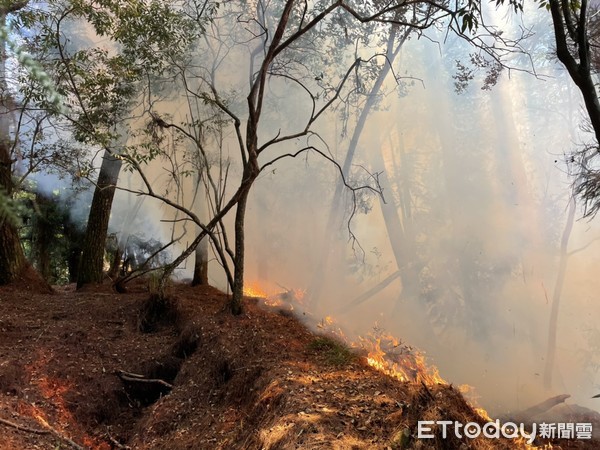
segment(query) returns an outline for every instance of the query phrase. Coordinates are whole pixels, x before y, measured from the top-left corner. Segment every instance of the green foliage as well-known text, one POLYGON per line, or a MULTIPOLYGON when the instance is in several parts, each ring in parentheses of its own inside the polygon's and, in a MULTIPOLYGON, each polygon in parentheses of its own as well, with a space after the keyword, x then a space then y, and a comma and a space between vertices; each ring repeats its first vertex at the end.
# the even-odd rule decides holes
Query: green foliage
POLYGON ((20 219, 16 208, 11 198, 7 195, 6 191, 2 188, 0 188, 0 224, 3 224, 5 222, 12 224, 14 226, 20 226, 20 219))
POLYGON ((51 109, 60 112, 66 112, 63 98, 56 88, 51 78, 38 61, 21 47, 16 44, 10 37, 8 28, 0 24, 0 42, 4 42, 14 54, 21 66, 29 72, 30 76, 31 82, 39 85, 42 96, 47 102, 51 109))
POLYGON ((478 8, 473 1, 469 1, 468 5, 462 8, 457 11, 457 16, 461 22, 461 34, 467 31, 471 32, 475 32, 478 28, 480 12, 478 8))
MULTIPOLYGON (((509 6, 513 9, 515 13, 523 12, 523 10, 524 0, 508 0, 508 2, 509 6)), ((505 4, 507 2, 504 0, 495 0, 495 3, 497 7, 499 7, 505 4)), ((548 0, 534 0, 543 3, 547 1, 548 0)))
POLYGON ((74 223, 69 211, 76 194, 73 190, 57 190, 51 193, 43 194, 35 194, 35 185, 28 184, 17 195, 21 220, 19 226, 20 237, 27 258, 41 272, 39 251, 42 245, 49 261, 48 273, 42 273, 51 284, 65 284, 69 282, 69 269, 67 261, 72 250, 80 246, 81 242, 73 242, 77 239, 69 228, 84 229, 84 223, 74 223))
MULTIPOLYGON (((126 2, 111 0, 50 0, 45 8, 21 14, 14 20, 17 26, 30 29, 30 36, 25 37, 28 46, 45 64, 46 71, 52 75, 69 108, 68 119, 74 139, 84 144, 110 148, 118 138, 116 129, 123 129, 123 123, 129 120, 132 110, 139 104, 140 96, 148 93, 157 78, 168 77, 175 63, 186 60, 191 46, 203 32, 205 20, 197 18, 202 15, 196 2, 187 3, 185 9, 176 1, 152 0, 130 0, 126 2), (83 23, 91 24, 96 34, 102 38, 99 44, 92 44, 86 35, 77 35, 83 23)), ((47 81, 20 79, 20 89, 23 97, 33 99, 44 109, 48 106, 41 94, 47 81)), ((157 154, 147 154, 146 159, 153 159, 157 154)))
POLYGON ((540 9, 545 8, 548 12, 550 9, 550 2, 547 0, 538 0, 538 8, 540 9))
POLYGON ((319 336, 309 343, 308 347, 310 350, 317 351, 325 356, 325 360, 328 364, 338 366, 344 366, 356 360, 357 357, 355 353, 350 350, 347 346, 331 338, 323 336, 319 336))
POLYGON ((461 93, 465 92, 470 83, 474 78, 476 73, 479 71, 483 71, 486 75, 481 88, 483 90, 491 90, 492 87, 496 85, 503 69, 502 65, 496 61, 492 61, 484 58, 478 53, 471 53, 469 56, 470 60, 470 64, 468 65, 459 60, 455 60, 457 72, 453 75, 455 90, 457 93, 461 93))

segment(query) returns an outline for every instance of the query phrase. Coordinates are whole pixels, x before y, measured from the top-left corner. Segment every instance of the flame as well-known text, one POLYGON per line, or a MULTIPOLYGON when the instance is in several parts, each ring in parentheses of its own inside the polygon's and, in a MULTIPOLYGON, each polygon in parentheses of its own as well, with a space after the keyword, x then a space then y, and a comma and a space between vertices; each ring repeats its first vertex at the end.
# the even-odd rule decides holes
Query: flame
POLYGON ((244 286, 243 292, 245 296, 253 297, 266 298, 267 296, 266 292, 263 290, 261 288, 257 283, 251 283, 251 284, 244 286))
POLYGON ((444 384, 448 384, 440 375, 438 369, 434 366, 427 364, 424 354, 402 343, 396 338, 388 334, 377 333, 381 335, 370 335, 365 338, 359 337, 361 347, 368 351, 367 362, 370 366, 392 377, 404 382, 422 382, 428 385, 444 384))
POLYGON ((487 422, 491 422, 493 421, 486 410, 482 408, 478 407, 473 407, 474 411, 483 419, 487 422))
POLYGON ((365 336, 359 336, 356 341, 347 338, 340 327, 336 325, 335 319, 330 316, 326 316, 318 323, 317 327, 323 329, 329 334, 350 346, 366 353, 366 362, 375 369, 403 382, 422 382, 428 385, 448 384, 440 375, 436 367, 427 363, 424 354, 405 344, 390 334, 383 332, 376 324, 373 332, 365 336))
MULTIPOLYGON (((327 329, 331 330, 332 327, 334 323, 334 319, 330 316, 325 316, 317 325, 318 328, 327 329)), ((339 334, 341 334, 341 330, 339 330, 339 334)), ((346 341, 345 337, 343 340, 346 341)), ((343 338, 343 333, 342 336, 343 338)))
POLYGON ((267 306, 278 308, 284 306, 294 311, 294 304, 298 305, 302 305, 305 297, 306 291, 301 289, 289 289, 279 285, 275 286, 267 283, 261 283, 257 281, 253 281, 244 286, 244 296, 261 298, 261 303, 267 306))
MULTIPOLYGON (((384 332, 376 324, 373 332, 365 336, 359 336, 357 340, 347 338, 332 316, 325 316, 316 326, 322 330, 345 343, 349 346, 367 352, 366 361, 368 365, 381 372, 402 382, 409 382, 424 383, 430 386, 441 384, 448 385, 447 381, 442 378, 437 368, 426 361, 425 354, 402 342, 390 334, 384 332)), ((302 304, 307 291, 299 289, 286 289, 267 296, 264 291, 256 283, 251 285, 245 292, 247 296, 251 292, 265 298, 264 305, 278 307, 286 303, 293 309, 293 303, 302 304)), ((491 421, 487 411, 472 404, 471 406, 476 413, 485 420, 491 421)), ((466 384, 458 388, 464 394, 469 393, 473 402, 473 388, 466 384)))

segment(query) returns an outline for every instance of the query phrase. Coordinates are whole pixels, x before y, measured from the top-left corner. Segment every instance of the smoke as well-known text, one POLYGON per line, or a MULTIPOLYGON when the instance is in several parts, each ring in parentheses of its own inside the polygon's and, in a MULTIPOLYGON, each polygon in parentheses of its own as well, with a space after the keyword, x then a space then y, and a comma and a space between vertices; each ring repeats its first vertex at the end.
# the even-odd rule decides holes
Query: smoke
MULTIPOLYGON (((581 99, 562 68, 549 59, 551 38, 545 17, 535 16, 535 30, 540 34, 531 50, 540 78, 519 71, 504 75, 491 90, 481 90, 486 74, 481 69, 461 96, 454 92, 457 59, 468 62, 470 49, 456 40, 444 48, 423 40, 409 42, 403 49, 396 72, 417 83, 406 83, 404 95, 388 94, 377 112, 372 113, 359 143, 355 164, 368 168, 371 173, 384 172, 388 180, 384 205, 375 194, 367 199, 369 212, 352 217, 352 236, 347 229, 348 199, 332 198, 338 178, 335 168, 315 155, 278 164, 274 173, 265 173, 255 187, 249 203, 247 280, 270 292, 294 288, 307 290, 308 309, 315 322, 332 315, 351 337, 364 336, 378 326, 424 351, 448 382, 473 385, 475 399, 494 414, 525 408, 556 394, 570 393, 574 403, 597 409, 590 397, 597 393, 598 342, 597 303, 593 297, 599 286, 593 274, 598 227, 595 222, 576 221, 569 240, 569 250, 586 247, 569 257, 560 299, 556 357, 551 389, 544 386, 549 321, 560 261, 559 246, 567 216, 571 181, 566 173, 565 155, 586 137, 580 134, 581 99), (401 276, 358 305, 352 303, 400 269, 401 276), (339 215, 333 228, 327 226, 333 202, 341 202, 346 216, 339 215), (313 298, 316 276, 324 278, 324 285, 313 298)), ((339 121, 332 114, 319 130, 328 140, 330 150, 341 164, 350 140, 341 134, 339 121)), ((302 100, 285 100, 296 108, 302 100)), ((392 93, 393 80, 385 85, 392 93)))
MULTIPOLYGON (((431 40, 413 39, 405 43, 360 136, 347 182, 353 187, 378 180, 382 195, 366 190, 335 196, 341 172, 324 154, 342 166, 367 98, 367 87, 354 78, 335 108, 324 113, 314 125, 315 136, 283 142, 260 157, 263 164, 279 154, 291 154, 311 144, 324 153, 308 152, 281 160, 261 173, 249 197, 246 225, 246 283, 258 285, 269 294, 296 288, 306 292, 306 314, 315 326, 324 316, 332 316, 352 340, 379 327, 422 350, 450 383, 472 385, 478 402, 493 414, 527 407, 554 394, 569 393, 577 404, 597 409, 590 397, 600 388, 595 372, 600 365, 597 291, 600 283, 591 271, 597 266, 598 222, 576 221, 568 241, 570 254, 560 297, 556 358, 551 390, 544 388, 548 327, 560 260, 560 242, 567 219, 570 184, 563 158, 584 138, 579 132, 581 100, 564 71, 546 56, 551 52, 548 17, 532 15, 538 35, 529 48, 541 77, 515 71, 503 74, 492 90, 481 90, 488 75, 483 68, 469 66, 471 47, 451 36, 443 46, 444 35, 430 34, 431 40), (471 81, 460 96, 455 91, 457 60, 473 70, 471 81)), ((383 51, 372 43, 355 45, 350 41, 333 62, 322 54, 291 72, 324 98, 308 97, 306 87, 277 76, 268 79, 260 137, 263 142, 305 127, 314 105, 333 95, 331 89, 345 72, 332 64, 383 51)), ((249 58, 256 35, 225 17, 218 20, 208 32, 219 35, 207 40, 198 59, 206 67, 190 78, 190 90, 201 86, 211 69, 223 101, 244 119, 246 89, 251 70, 249 58)), ((185 223, 174 210, 155 200, 121 192, 115 197, 110 228, 124 242, 133 234, 166 242, 183 234, 185 223)), ((156 191, 191 208, 197 179, 185 176, 175 183, 175 169, 194 165, 189 144, 172 139, 170 158, 159 158, 143 166, 156 191)), ((221 132, 213 128, 206 139, 216 180, 227 166, 229 178, 223 189, 229 196, 241 178, 236 134, 230 127, 221 132)), ((177 95, 152 103, 153 112, 178 124, 195 120, 213 124, 215 111, 177 95)), ((118 185, 133 191, 142 187, 140 178, 124 170, 118 185)), ((223 270, 213 261, 209 270, 211 283, 227 291, 223 270)), ((187 223, 187 232, 172 254, 192 240, 196 230, 187 223)), ((302 42, 297 55, 310 55, 312 42, 302 42)), ((176 275, 189 276, 193 266, 188 262, 176 275)), ((367 66, 365 77, 376 72, 374 66, 367 66)), ((130 136, 129 146, 139 137, 130 136)), ((224 223, 231 230, 230 216, 224 223)))

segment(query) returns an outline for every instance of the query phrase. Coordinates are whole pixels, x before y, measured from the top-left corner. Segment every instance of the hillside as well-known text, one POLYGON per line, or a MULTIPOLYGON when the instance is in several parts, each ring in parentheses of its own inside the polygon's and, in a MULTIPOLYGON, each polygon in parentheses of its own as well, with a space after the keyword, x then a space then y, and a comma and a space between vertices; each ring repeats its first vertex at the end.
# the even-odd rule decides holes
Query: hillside
MULTIPOLYGON (((227 295, 212 288, 174 285, 164 311, 147 311, 148 288, 142 283, 125 294, 116 294, 109 285, 77 292, 70 286, 43 293, 33 280, 25 279, 18 284, 0 288, 0 448, 5 450, 73 448, 114 449, 341 449, 458 448, 517 448, 517 443, 504 440, 460 439, 452 436, 442 440, 438 431, 434 439, 417 440, 417 420, 456 420, 462 422, 485 422, 451 385, 420 382, 400 382, 368 366, 365 356, 354 354, 331 339, 313 334, 285 310, 265 310, 254 297, 245 299, 245 314, 235 318, 223 310, 227 295)), ((571 440, 571 448, 584 448, 571 440)))

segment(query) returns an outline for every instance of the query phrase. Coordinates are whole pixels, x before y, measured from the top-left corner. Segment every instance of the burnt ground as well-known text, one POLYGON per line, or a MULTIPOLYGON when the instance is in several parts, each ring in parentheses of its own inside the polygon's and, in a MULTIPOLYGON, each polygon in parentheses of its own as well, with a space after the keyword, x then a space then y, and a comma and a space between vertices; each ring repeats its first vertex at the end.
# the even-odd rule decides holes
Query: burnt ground
MULTIPOLYGON (((245 299, 245 313, 235 318, 223 309, 228 296, 212 288, 172 285, 169 300, 158 309, 148 307, 149 292, 142 282, 125 294, 118 294, 108 285, 76 292, 73 286, 56 288, 52 294, 30 278, 13 285, 0 287, 0 449, 66 449, 71 448, 112 449, 281 449, 522 448, 517 442, 504 440, 442 438, 438 429, 435 439, 417 439, 417 420, 450 420, 485 423, 456 389, 449 385, 400 382, 369 367, 364 356, 354 355, 333 341, 314 335, 287 312, 261 309, 256 299, 245 299)), ((552 448, 585 448, 584 442, 560 441, 552 448)), ((587 448, 598 448, 597 442, 587 442, 587 448)))

